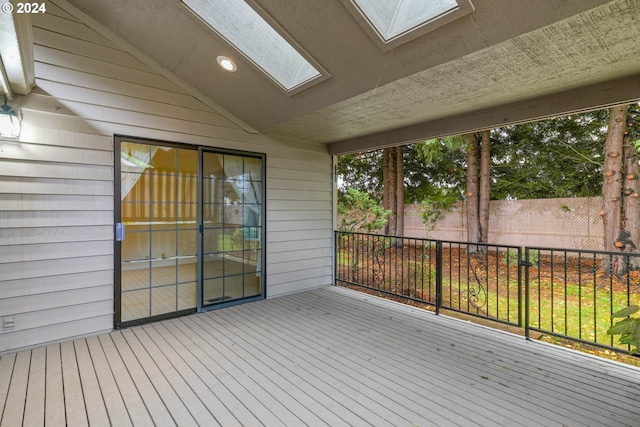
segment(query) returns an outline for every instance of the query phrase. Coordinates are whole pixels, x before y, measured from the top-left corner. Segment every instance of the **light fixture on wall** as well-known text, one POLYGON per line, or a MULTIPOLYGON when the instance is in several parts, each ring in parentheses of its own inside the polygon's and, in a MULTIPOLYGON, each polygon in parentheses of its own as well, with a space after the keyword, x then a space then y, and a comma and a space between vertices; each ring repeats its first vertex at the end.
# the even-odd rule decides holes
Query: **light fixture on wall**
POLYGON ((218 64, 224 69, 227 71, 232 72, 236 72, 237 68, 236 64, 230 59, 224 56, 218 56, 216 59, 218 64))
POLYGON ((4 104, 0 106, 0 137, 9 138, 16 138, 20 135, 21 125, 21 115, 8 105, 5 97, 4 104))

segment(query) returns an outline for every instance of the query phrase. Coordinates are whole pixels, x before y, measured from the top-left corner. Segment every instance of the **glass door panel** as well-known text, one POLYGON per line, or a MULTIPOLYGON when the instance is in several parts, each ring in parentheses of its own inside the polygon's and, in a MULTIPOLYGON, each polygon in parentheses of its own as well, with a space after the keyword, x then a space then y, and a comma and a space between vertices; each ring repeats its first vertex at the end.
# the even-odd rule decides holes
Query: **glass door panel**
POLYGON ((261 274, 262 211, 263 207, 262 195, 263 161, 261 157, 255 157, 202 151, 202 160, 203 182, 202 189, 203 221, 202 248, 202 283, 201 298, 203 307, 262 295, 263 289, 261 274))
POLYGON ((176 313, 265 295, 262 270, 264 163, 262 155, 231 154, 172 145, 152 144, 118 137, 120 152, 120 208, 118 221, 124 224, 126 231, 119 245, 119 293, 120 309, 116 319, 116 327, 168 316, 176 313))
POLYGON ((121 244, 121 322, 125 323, 184 310, 197 308, 197 267, 198 151, 167 146, 120 141, 121 222, 125 225, 125 237, 121 244))

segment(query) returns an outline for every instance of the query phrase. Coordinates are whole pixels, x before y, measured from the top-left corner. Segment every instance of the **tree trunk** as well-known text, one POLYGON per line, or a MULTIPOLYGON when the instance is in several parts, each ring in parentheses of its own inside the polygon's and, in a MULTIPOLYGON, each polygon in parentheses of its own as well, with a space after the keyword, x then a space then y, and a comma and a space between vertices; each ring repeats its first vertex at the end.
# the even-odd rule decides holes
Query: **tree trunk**
MULTIPOLYGON (((383 179, 382 185, 383 189, 383 207, 386 211, 390 209, 389 194, 389 188, 388 184, 389 180, 389 149, 385 148, 383 151, 382 157, 383 179)), ((384 229, 384 235, 390 235, 390 226, 388 220, 384 229)))
POLYGON ((386 149, 388 156, 387 160, 388 164, 388 179, 385 185, 388 189, 389 205, 391 212, 388 223, 389 227, 389 235, 397 235, 397 220, 398 216, 397 203, 397 196, 396 192, 397 188, 397 162, 396 149, 395 148, 386 149))
MULTIPOLYGON (((604 250, 609 251, 618 251, 619 249, 616 245, 622 224, 622 204, 621 195, 623 174, 622 163, 624 130, 626 130, 626 105, 611 108, 607 134, 605 142, 605 157, 603 169, 603 208, 601 212, 604 228, 604 250)), ((609 264, 604 266, 608 273, 613 273, 613 265, 609 264)))
MULTIPOLYGON (((637 253, 640 246, 640 201, 638 180, 640 175, 640 168, 639 164, 640 158, 636 149, 630 142, 629 136, 625 135, 623 139, 624 167, 623 192, 623 218, 622 225, 623 231, 618 238, 619 242, 625 246, 623 248, 625 252, 637 253)), ((636 270, 640 269, 640 257, 630 257, 628 265, 625 263, 622 270, 618 267, 618 274, 624 274, 631 270, 636 270)))
POLYGON ((397 208, 396 231, 396 235, 400 236, 404 236, 404 159, 403 155, 404 149, 403 145, 396 147, 396 171, 397 175, 396 182, 396 202, 397 208))
POLYGON ((488 243, 489 221, 490 184, 490 170, 491 166, 490 149, 490 130, 486 130, 482 132, 482 140, 480 162, 480 174, 479 197, 479 208, 480 242, 488 243))
MULTIPOLYGON (((467 136, 469 143, 467 154, 466 194, 467 224, 467 242, 480 242, 479 208, 479 193, 478 170, 478 164, 480 153, 479 141, 476 134, 468 134, 467 136)), ((474 245, 469 247, 469 252, 476 252, 478 247, 474 245)))

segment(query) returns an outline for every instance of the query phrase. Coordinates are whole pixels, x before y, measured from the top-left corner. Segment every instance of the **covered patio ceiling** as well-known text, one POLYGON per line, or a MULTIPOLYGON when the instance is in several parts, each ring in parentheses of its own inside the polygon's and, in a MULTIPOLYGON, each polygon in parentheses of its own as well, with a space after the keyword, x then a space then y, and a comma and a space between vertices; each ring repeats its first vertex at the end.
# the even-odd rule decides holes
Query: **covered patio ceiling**
POLYGON ((277 28, 298 50, 322 69, 326 79, 292 94, 282 90, 223 38, 203 23, 179 0, 68 0, 72 5, 179 77, 241 121, 248 132, 256 131, 324 143, 334 155, 535 119, 640 99, 640 41, 639 0, 520 0, 471 0, 473 11, 396 47, 384 46, 353 10, 350 0, 247 0, 249 4, 277 28), (222 70, 215 61, 220 54, 231 58, 238 66, 233 74, 222 70))

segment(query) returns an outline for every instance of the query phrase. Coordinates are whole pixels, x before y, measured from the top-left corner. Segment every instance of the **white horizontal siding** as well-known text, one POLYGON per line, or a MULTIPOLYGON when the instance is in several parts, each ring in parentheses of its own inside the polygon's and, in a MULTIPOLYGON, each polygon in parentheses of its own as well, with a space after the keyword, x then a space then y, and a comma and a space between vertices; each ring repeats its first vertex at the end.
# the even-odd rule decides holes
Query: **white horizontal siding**
MULTIPOLYGON (((35 299, 28 296, 17 297, 0 300, 0 310, 6 315, 42 312, 44 310, 73 307, 73 310, 79 310, 84 304, 105 301, 112 301, 113 295, 113 291, 112 286, 106 285, 107 286, 84 287, 84 288, 54 292, 45 294, 41 294, 42 298, 35 299), (22 308, 20 312, 17 311, 19 307, 27 307, 28 311, 22 308)), ((46 324, 46 318, 41 316, 43 324, 46 324)), ((112 307, 108 307, 104 312, 109 312, 112 307)), ((18 322, 23 322, 22 317, 18 322)), ((70 320, 76 320, 71 318, 70 320)))
POLYGON ((331 238, 323 239, 301 240, 296 241, 274 242, 269 243, 268 250, 269 254, 276 253, 293 253, 301 250, 314 249, 322 249, 332 246, 333 236, 331 238))
POLYGON ((75 289, 80 289, 86 287, 88 283, 94 286, 113 286, 113 269, 104 270, 75 273, 50 276, 43 280, 39 277, 33 278, 24 278, 13 280, 3 281, 0 286, 0 299, 11 298, 19 296, 30 295, 44 294, 75 289))
POLYGON ((47 281, 51 276, 62 275, 92 271, 113 270, 113 255, 101 255, 99 256, 91 256, 72 258, 63 258, 33 261, 28 261, 10 264, 0 264, 0 277, 7 281, 25 278, 41 278, 47 281))
POLYGON ((113 186, 111 182, 90 180, 52 179, 43 182, 42 178, 24 177, 14 177, 8 176, 3 181, 3 185, 0 189, 0 193, 35 194, 39 194, 58 195, 62 194, 82 196, 94 195, 103 196, 113 196, 113 186))
POLYGON ((33 16, 35 69, 37 87, 32 94, 15 100, 24 115, 20 140, 3 140, 0 155, 0 317, 9 316, 15 319, 15 330, 0 331, 0 352, 108 330, 112 328, 114 257, 113 251, 114 169, 113 135, 118 134, 220 148, 266 153, 267 295, 275 296, 331 284, 332 277, 332 160, 323 145, 288 140, 247 132, 241 123, 162 69, 157 68, 141 54, 64 2, 50 1, 47 6, 47 14, 33 16))
POLYGON ((113 255, 113 245, 111 241, 107 240, 99 240, 95 241, 83 241, 81 245, 75 242, 36 244, 22 244, 17 246, 0 246, 0 264, 4 264, 52 259, 71 258, 75 258, 100 255, 113 255))
MULTIPOLYGON (((109 211, 74 211, 73 214, 69 211, 3 211, 0 217, 0 228, 45 227, 51 227, 88 226, 94 226, 109 225, 113 230, 113 212, 109 211)), ((50 231, 55 234, 65 232, 61 230, 57 229, 50 231)))
MULTIPOLYGON (((60 321, 54 318, 43 316, 42 312, 35 315, 39 318, 48 318, 49 320, 44 326, 19 330, 15 332, 7 332, 2 334, 2 340, 0 340, 0 352, 2 352, 37 344, 44 344, 86 336, 110 331, 112 328, 112 315, 100 315, 95 312, 89 313, 89 317, 84 317, 80 320, 60 321)), ((67 307, 65 310, 70 311, 67 307)))
POLYGON ((267 174, 267 186, 269 197, 267 204, 267 244, 268 252, 267 273, 271 286, 268 291, 268 295, 273 296, 288 294, 300 288, 311 288, 329 284, 332 273, 333 252, 332 209, 333 199, 332 166, 328 158, 325 162, 295 161, 279 158, 269 161, 270 168, 267 174))
POLYGON ((280 210, 270 210, 269 212, 271 217, 283 222, 291 221, 312 220, 332 220, 332 215, 331 211, 320 210, 316 211, 280 210))
POLYGON ((113 236, 113 228, 110 224, 105 226, 82 226, 52 227, 14 228, 0 228, 0 240, 4 246, 3 247, 9 248, 13 245, 41 245, 51 243, 56 243, 90 241, 109 241, 113 236))

